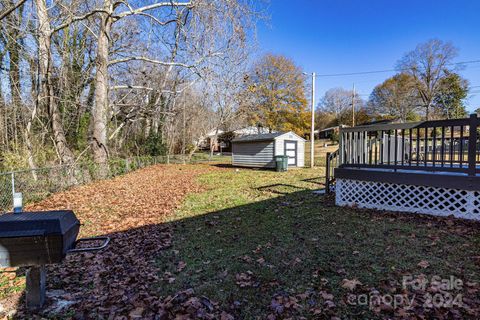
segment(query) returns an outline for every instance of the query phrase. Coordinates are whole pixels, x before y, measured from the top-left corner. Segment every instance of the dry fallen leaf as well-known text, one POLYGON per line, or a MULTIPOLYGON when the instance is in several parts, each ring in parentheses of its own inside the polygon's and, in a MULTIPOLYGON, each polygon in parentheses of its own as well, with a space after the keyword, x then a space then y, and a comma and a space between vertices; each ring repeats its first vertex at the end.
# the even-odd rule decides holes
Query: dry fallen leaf
POLYGON ((430 263, 427 261, 423 260, 416 265, 418 266, 425 269, 426 268, 430 266, 430 263))
POLYGON ((321 291, 320 293, 321 297, 325 300, 333 300, 334 296, 331 294, 324 291, 321 291))
POLYGON ((142 317, 143 311, 144 313, 144 308, 140 307, 138 307, 129 313, 130 318, 133 319, 141 319, 142 317))
POLYGON ((245 272, 247 273, 242 273, 236 274, 236 282, 241 288, 254 286, 253 285, 253 273, 250 271, 245 272))
POLYGON ((177 272, 181 272, 186 266, 186 263, 184 261, 180 261, 177 266, 177 272))
POLYGON ((355 279, 350 280, 348 279, 343 279, 341 285, 342 288, 349 289, 350 291, 354 291, 357 286, 362 284, 359 280, 355 279))

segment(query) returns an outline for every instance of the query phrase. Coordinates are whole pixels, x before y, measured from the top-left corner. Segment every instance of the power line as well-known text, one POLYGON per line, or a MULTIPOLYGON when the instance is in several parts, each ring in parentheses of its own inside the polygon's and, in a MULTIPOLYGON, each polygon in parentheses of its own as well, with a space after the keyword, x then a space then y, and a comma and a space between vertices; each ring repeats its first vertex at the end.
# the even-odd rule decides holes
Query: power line
MULTIPOLYGON (((317 74, 316 77, 327 77, 346 76, 363 75, 368 74, 389 73, 387 72, 405 71, 409 69, 386 69, 384 70, 367 71, 357 72, 345 73, 325 74, 317 74)), ((451 63, 447 65, 462 65, 469 64, 480 63, 480 60, 472 60, 468 61, 464 61, 455 63, 451 63)))
MULTIPOLYGON (((356 92, 355 94, 358 96, 369 96, 370 94, 356 92)), ((475 85, 473 86, 469 86, 468 89, 480 88, 480 85, 475 85)), ((478 92, 480 92, 480 89, 474 89, 476 90, 469 91, 469 93, 478 92)), ((357 83, 356 81, 355 85, 357 83)))

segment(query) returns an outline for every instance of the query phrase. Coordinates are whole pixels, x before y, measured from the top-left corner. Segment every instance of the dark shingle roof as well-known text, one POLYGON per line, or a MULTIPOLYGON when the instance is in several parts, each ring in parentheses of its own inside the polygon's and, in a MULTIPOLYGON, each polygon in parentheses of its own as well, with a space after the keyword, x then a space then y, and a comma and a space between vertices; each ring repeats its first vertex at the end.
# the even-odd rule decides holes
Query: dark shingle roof
POLYGON ((260 141, 265 141, 272 140, 281 135, 285 134, 285 132, 277 132, 275 133, 259 134, 242 136, 234 139, 233 138, 232 142, 241 142, 260 141))

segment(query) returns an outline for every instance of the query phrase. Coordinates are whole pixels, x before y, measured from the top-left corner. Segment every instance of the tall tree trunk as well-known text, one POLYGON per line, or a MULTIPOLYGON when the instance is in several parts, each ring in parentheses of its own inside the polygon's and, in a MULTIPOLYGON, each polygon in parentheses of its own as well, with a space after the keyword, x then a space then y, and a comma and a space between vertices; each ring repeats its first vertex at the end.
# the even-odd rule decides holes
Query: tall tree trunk
POLYGON ((46 5, 45 0, 36 0, 38 20, 38 33, 39 49, 40 91, 38 96, 39 106, 47 108, 50 120, 55 146, 59 155, 61 163, 70 163, 74 161, 74 156, 67 143, 63 126, 61 114, 57 102, 55 98, 51 76, 52 71, 51 50, 51 28, 46 5))
MULTIPOLYGON (((6 46, 9 56, 9 69, 8 73, 9 77, 9 87, 11 96, 12 118, 12 125, 11 132, 13 136, 14 149, 19 147, 18 130, 18 123, 17 112, 22 104, 21 98, 20 67, 19 69, 20 59, 20 52, 21 48, 19 43, 20 39, 19 32, 20 24, 19 13, 15 11, 10 14, 6 17, 6 34, 7 32, 6 46)), ((9 0, 9 6, 13 6, 14 2, 9 0)))
POLYGON ((27 150, 27 154, 28 158, 27 159, 30 169, 32 169, 32 176, 35 181, 37 181, 37 174, 35 170, 37 167, 34 158, 33 146, 31 136, 32 132, 31 131, 32 124, 36 116, 37 108, 36 104, 35 104, 32 109, 30 118, 28 120, 25 131, 25 142, 27 150))
POLYGON ((30 116, 27 119, 27 121, 24 133, 26 149, 27 153, 27 161, 29 166, 32 170, 31 173, 34 180, 37 181, 37 174, 36 172, 37 166, 34 159, 34 145, 32 142, 32 126, 37 114, 38 107, 38 103, 37 96, 38 98, 37 76, 38 72, 36 60, 32 58, 28 61, 30 65, 30 71, 31 91, 33 103, 31 108, 25 108, 30 112, 30 116))
MULTIPOLYGON (((94 106, 92 115, 93 123, 93 130, 91 142, 94 159, 95 162, 100 165, 101 169, 100 175, 106 175, 106 166, 108 157, 107 134, 107 121, 109 101, 108 96, 109 83, 108 68, 109 58, 110 36, 111 27, 113 22, 110 14, 108 13, 102 13, 100 31, 98 35, 95 82, 95 89, 94 106)), ((110 13, 112 8, 111 0, 104 0, 104 8, 110 13)))
MULTIPOLYGON (((19 66, 20 62, 20 50, 21 50, 19 41, 20 41, 19 31, 20 25, 19 17, 17 12, 14 12, 6 17, 7 22, 6 27, 7 37, 7 41, 6 45, 9 56, 9 76, 11 100, 14 108, 18 108, 21 102, 21 98, 20 91, 21 93, 20 80, 20 70, 19 66)), ((10 5, 14 5, 14 1, 9 1, 10 5)))
POLYGON ((0 96, 0 144, 1 142, 0 149, 0 153, 5 151, 6 149, 5 129, 4 122, 6 117, 5 112, 5 106, 3 103, 3 99, 2 101, 0 96))
MULTIPOLYGON (((1 86, 0 87, 0 143, 1 141, 0 149, 0 153, 5 151, 7 146, 6 131, 5 121, 6 117, 6 107, 1 86)), ((1 77, 3 73, 2 68, 3 70, 3 59, 4 55, 0 52, 0 75, 1 77)))

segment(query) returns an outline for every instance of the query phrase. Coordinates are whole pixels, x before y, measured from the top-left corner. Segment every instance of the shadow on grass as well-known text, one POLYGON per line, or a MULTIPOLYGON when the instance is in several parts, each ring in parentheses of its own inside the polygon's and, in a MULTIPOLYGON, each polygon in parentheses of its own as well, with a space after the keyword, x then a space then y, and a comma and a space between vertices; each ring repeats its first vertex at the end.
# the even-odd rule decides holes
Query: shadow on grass
MULTIPOLYGON (((295 191, 272 199, 162 224, 145 226, 107 235, 112 239, 109 248, 96 254, 80 254, 69 256, 62 265, 49 266, 48 292, 58 291, 60 301, 48 300, 46 310, 41 315, 54 318, 103 319, 118 317, 173 319, 179 314, 190 314, 192 309, 197 318, 199 308, 220 318, 220 309, 239 319, 265 318, 274 313, 279 319, 286 317, 329 318, 335 315, 345 318, 380 318, 393 316, 394 312, 386 309, 380 314, 373 313, 365 306, 348 305, 345 301, 349 291, 341 285, 344 279, 357 279, 362 283, 355 293, 368 292, 373 289, 386 293, 393 288, 401 290, 400 284, 404 275, 437 275, 447 278, 452 275, 470 282, 479 282, 479 269, 472 257, 479 256, 479 223, 457 221, 452 225, 449 219, 416 215, 383 213, 334 207, 331 200, 308 191, 295 191), (295 300, 289 307, 277 305, 278 297, 295 300), (419 269, 418 262, 428 261, 430 268, 419 269), (51 307, 64 304, 65 308, 55 310, 51 307), (326 297, 332 294, 331 304, 326 297), (313 316, 316 309, 320 314, 313 316)), ((17 318, 23 319, 40 315, 28 313, 19 303, 17 318)), ((263 187, 268 192, 284 184, 263 187)), ((435 311, 423 310, 428 319, 435 311)))
POLYGON ((252 167, 238 166, 228 163, 220 163, 216 164, 212 164, 212 166, 220 168, 240 169, 245 170, 249 170, 256 171, 260 170, 265 171, 275 171, 275 168, 268 168, 252 167))
POLYGON ((319 185, 325 185, 325 181, 326 177, 324 176, 319 176, 321 177, 310 178, 301 180, 301 181, 308 182, 319 185))
POLYGON ((263 186, 256 188, 256 190, 261 191, 268 192, 280 195, 288 195, 292 193, 292 190, 296 190, 298 193, 298 190, 302 190, 302 188, 291 184, 284 184, 278 183, 280 184, 275 184, 264 186, 263 186))

